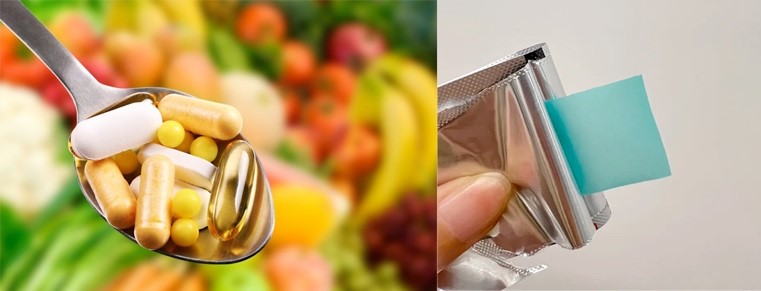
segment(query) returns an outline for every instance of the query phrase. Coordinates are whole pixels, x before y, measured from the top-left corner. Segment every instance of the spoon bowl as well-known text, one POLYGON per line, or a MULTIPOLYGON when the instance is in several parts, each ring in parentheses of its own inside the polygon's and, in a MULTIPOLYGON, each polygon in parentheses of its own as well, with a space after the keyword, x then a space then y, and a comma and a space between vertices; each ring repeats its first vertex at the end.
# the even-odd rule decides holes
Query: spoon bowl
MULTIPOLYGON (((180 91, 158 87, 134 88, 116 88, 101 84, 77 60, 29 11, 19 0, 2 0, 0 4, 0 20, 13 31, 26 46, 38 56, 61 82, 73 98, 77 111, 77 124, 91 117, 125 105, 150 99, 156 104, 164 97, 170 94, 177 94, 194 97, 180 91)), ((274 227, 274 212, 270 188, 259 158, 255 158, 256 175, 253 189, 259 189, 255 195, 253 205, 245 225, 233 240, 222 241, 213 237, 208 229, 201 230, 197 242, 190 247, 180 247, 169 241, 162 247, 153 251, 175 258, 198 263, 221 264, 239 262, 256 254, 265 246, 272 234, 274 227)), ((78 179, 84 196, 94 209, 106 220, 84 173, 85 160, 73 155, 78 179)), ((115 230, 136 243, 133 228, 115 230)), ((230 141, 239 140, 247 141, 239 134, 230 141)), ((133 174, 124 177, 129 181, 137 175, 133 174)))

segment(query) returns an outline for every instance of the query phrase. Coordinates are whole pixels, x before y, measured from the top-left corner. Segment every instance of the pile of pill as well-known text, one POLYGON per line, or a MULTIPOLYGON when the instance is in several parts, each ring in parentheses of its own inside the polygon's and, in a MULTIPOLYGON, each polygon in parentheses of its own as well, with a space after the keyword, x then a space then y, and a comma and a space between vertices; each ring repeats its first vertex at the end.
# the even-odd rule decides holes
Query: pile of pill
MULTIPOLYGON (((199 237, 199 232, 209 226, 211 233, 220 240, 229 240, 236 234, 228 229, 215 229, 221 224, 214 223, 214 209, 209 208, 210 199, 227 186, 214 187, 214 180, 227 181, 251 176, 253 161, 241 166, 232 176, 217 170, 217 166, 229 164, 225 159, 232 154, 227 151, 239 151, 243 144, 253 159, 253 152, 245 141, 233 140, 241 131, 242 117, 234 107, 201 99, 174 94, 170 94, 162 98, 157 105, 152 100, 130 103, 95 116, 79 123, 72 132, 70 139, 72 152, 77 157, 85 160, 84 173, 105 218, 114 228, 125 229, 134 228, 134 237, 141 246, 150 249, 162 248, 171 239, 175 246, 185 247, 192 246, 199 237), (219 156, 220 149, 225 150, 219 156)), ((245 189, 237 189, 236 193, 250 191, 250 186, 245 189)), ((246 185, 247 180, 235 184, 246 185)))

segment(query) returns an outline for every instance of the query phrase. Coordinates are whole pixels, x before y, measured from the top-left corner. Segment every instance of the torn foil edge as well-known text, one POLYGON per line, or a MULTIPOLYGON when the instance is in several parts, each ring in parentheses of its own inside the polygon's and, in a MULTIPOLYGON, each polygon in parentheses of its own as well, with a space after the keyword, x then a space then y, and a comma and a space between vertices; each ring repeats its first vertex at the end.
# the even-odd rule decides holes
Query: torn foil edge
MULTIPOLYGON (((499 230, 495 237, 484 239, 459 258, 440 274, 440 287, 450 289, 455 287, 487 289, 502 289, 489 283, 473 285, 465 274, 480 276, 478 282, 500 281, 506 287, 534 273, 543 270, 545 266, 523 269, 511 265, 507 259, 520 255, 529 256, 548 246, 556 243, 566 248, 573 249, 585 246, 592 238, 595 230, 605 224, 610 216, 610 209, 603 193, 581 196, 578 192, 544 107, 544 101, 565 96, 563 89, 546 45, 539 44, 520 51, 463 77, 439 87, 439 137, 440 184, 454 178, 452 172, 465 176, 493 170, 502 170, 512 182, 507 165, 500 165, 495 169, 488 167, 459 167, 465 171, 457 171, 458 159, 448 160, 447 149, 466 146, 444 147, 442 159, 442 144, 448 145, 454 140, 441 133, 443 129, 466 113, 474 106, 483 105, 485 98, 506 99, 503 104, 497 104, 493 111, 516 111, 505 122, 505 127, 515 126, 510 124, 522 123, 528 133, 540 186, 520 187, 508 204, 508 209, 499 224, 499 230), (494 274, 490 279, 484 278, 483 274, 494 274), (455 164, 455 171, 451 171, 451 163, 455 164), (488 266, 496 269, 491 271, 485 270, 488 266), (445 164, 442 170, 442 160, 445 164), (483 260, 490 259, 492 263, 483 260)), ((495 156, 508 158, 512 151, 505 144, 499 143, 505 146, 505 152, 495 156)))

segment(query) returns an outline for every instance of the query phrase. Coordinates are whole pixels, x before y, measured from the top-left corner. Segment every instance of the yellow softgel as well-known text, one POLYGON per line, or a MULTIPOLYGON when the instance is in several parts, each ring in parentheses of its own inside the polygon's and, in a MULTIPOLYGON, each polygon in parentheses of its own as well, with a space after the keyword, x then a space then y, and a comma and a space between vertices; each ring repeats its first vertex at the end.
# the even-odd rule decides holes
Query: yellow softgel
POLYGON ((111 157, 118 167, 121 173, 125 175, 132 173, 138 168, 139 164, 136 153, 132 150, 128 150, 117 154, 111 157))
POLYGON ((198 193, 193 190, 189 189, 182 189, 176 193, 172 201, 171 209, 173 217, 178 218, 193 218, 200 210, 201 206, 201 202, 198 193))
POLYGON ((177 220, 172 224, 171 231, 171 238, 173 242, 177 245, 182 247, 186 247, 190 246, 194 244, 198 238, 199 234, 198 226, 194 219, 181 218, 177 220))
POLYGON ((204 136, 200 136, 193 141, 190 147, 190 154, 204 159, 210 162, 214 160, 217 156, 218 150, 217 146, 215 142, 212 138, 204 136))
POLYGON ((184 138, 180 145, 179 145, 174 149, 187 153, 189 153, 190 149, 190 147, 195 138, 193 134, 190 132, 186 130, 184 138))
POLYGON ((173 148, 179 146, 182 142, 185 137, 185 131, 183 127, 179 122, 171 120, 167 120, 158 128, 157 135, 158 139, 161 144, 167 147, 173 148))

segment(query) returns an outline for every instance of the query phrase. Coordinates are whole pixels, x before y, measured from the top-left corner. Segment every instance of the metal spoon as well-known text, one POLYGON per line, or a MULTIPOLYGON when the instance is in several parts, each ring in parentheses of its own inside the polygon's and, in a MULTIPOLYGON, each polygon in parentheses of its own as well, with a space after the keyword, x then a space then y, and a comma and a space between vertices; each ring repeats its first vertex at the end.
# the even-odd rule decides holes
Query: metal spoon
MULTIPOLYGON (((128 103, 148 99, 158 102, 168 94, 190 95, 179 91, 159 87, 137 88, 115 88, 99 83, 83 66, 31 13, 19 0, 0 0, 0 20, 33 52, 41 59, 66 88, 72 97, 77 109, 77 123, 98 114, 128 103)), ((197 242, 191 247, 177 247, 170 241, 163 247, 154 251, 168 256, 192 262, 218 264, 232 263, 244 260, 258 253, 266 244, 271 236, 274 226, 272 199, 268 182, 257 156, 256 163, 259 174, 255 183, 263 183, 263 187, 253 187, 262 189, 261 193, 251 193, 256 196, 247 224, 233 240, 221 241, 213 237, 208 230, 202 230, 197 242)), ((82 192, 92 206, 103 216, 93 192, 84 175, 84 160, 75 157, 75 164, 82 192)), ((116 229, 135 243, 134 230, 130 229, 116 229)), ((245 140, 242 136, 238 135, 234 140, 245 140)))

